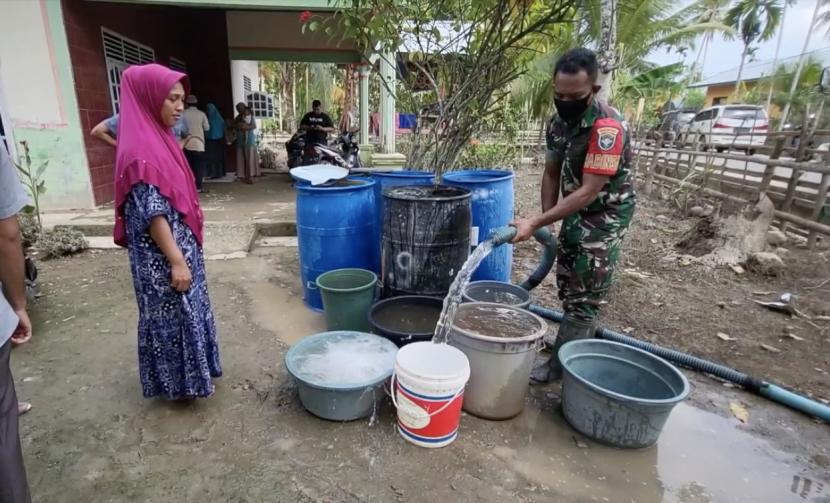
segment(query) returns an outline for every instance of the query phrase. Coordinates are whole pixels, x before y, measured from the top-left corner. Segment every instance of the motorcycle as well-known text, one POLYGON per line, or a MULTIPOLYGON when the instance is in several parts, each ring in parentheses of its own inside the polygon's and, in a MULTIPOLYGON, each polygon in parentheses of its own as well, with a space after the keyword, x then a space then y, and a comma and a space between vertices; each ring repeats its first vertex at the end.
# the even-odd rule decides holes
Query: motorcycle
POLYGON ((356 135, 357 129, 342 132, 336 144, 330 145, 319 143, 306 143, 306 131, 297 131, 286 144, 287 160, 289 169, 299 166, 318 164, 331 164, 352 170, 360 167, 359 147, 356 135))
POLYGON ((35 299, 40 296, 40 291, 38 283, 37 285, 38 269, 33 259, 28 246, 25 243, 23 247, 24 261, 24 269, 25 289, 28 302, 34 302, 35 299))

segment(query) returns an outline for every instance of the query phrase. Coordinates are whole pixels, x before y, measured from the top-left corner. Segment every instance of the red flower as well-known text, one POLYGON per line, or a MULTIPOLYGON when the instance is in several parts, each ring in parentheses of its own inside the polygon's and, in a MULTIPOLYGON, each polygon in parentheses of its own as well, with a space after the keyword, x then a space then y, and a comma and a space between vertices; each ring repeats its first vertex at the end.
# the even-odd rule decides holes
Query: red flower
POLYGON ((308 22, 311 18, 313 14, 309 11, 307 10, 302 12, 299 16, 299 21, 304 24, 308 22))

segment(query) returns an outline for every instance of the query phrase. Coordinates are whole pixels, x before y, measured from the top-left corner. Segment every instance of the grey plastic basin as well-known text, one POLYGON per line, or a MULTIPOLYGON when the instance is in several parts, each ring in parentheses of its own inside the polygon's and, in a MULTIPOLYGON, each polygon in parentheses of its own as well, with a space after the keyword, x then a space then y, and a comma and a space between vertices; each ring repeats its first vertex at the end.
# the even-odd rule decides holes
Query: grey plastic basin
POLYGON ((519 286, 510 283, 488 280, 470 282, 465 289, 463 295, 464 302, 488 302, 514 306, 523 309, 527 309, 531 301, 531 297, 530 293, 519 286))
POLYGON ((307 410, 320 418, 336 421, 348 421, 367 417, 372 414, 377 401, 383 399, 384 385, 391 375, 398 347, 389 340, 372 334, 350 331, 332 331, 307 337, 290 348, 285 357, 286 368, 297 383, 300 401, 307 410), (368 358, 371 364, 365 364, 368 358), (350 375, 358 377, 352 379, 350 375))
POLYGON ((657 442, 662 429, 674 406, 688 396, 690 389, 686 377, 676 368, 666 361, 645 351, 616 342, 594 339, 587 339, 568 342, 558 352, 564 368, 562 405, 565 418, 576 430, 597 441, 618 447, 629 448, 640 448, 649 446, 657 442))

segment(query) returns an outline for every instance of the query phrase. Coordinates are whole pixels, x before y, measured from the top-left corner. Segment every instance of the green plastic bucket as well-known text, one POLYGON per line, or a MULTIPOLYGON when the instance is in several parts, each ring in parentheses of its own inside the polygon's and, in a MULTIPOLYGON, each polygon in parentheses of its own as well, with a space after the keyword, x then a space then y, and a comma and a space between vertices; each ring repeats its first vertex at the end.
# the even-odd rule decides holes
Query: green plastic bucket
POLYGON ((321 294, 328 331, 343 330, 370 332, 370 325, 368 319, 368 313, 374 301, 376 291, 377 277, 372 271, 362 269, 349 268, 329 271, 318 276, 316 282, 321 294))

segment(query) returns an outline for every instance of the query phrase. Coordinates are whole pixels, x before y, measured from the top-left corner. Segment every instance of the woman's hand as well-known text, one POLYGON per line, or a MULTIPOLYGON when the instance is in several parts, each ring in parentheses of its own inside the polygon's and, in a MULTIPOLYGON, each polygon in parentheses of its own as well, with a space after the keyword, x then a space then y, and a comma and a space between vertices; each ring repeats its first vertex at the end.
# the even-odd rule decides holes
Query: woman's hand
POLYGON ((171 286, 177 291, 181 293, 186 292, 190 288, 192 281, 192 274, 186 262, 184 260, 175 262, 171 266, 171 286))

